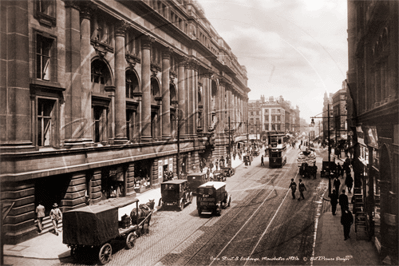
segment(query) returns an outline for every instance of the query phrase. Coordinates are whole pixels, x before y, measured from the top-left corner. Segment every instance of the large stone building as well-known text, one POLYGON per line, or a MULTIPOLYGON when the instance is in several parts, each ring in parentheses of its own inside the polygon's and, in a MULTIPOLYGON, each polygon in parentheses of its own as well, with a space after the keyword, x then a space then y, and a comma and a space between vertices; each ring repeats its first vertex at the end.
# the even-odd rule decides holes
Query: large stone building
POLYGON ((33 1, 1 1, 1 101, 0 108, 1 130, 0 140, 1 154, 1 199, 6 209, 12 207, 4 222, 6 241, 10 243, 19 242, 37 234, 35 223, 35 207, 40 201, 45 205, 47 215, 53 203, 58 203, 63 211, 88 204, 95 204, 111 196, 114 189, 121 196, 129 196, 138 191, 159 186, 165 170, 185 173, 199 170, 199 162, 226 156, 228 141, 227 123, 230 116, 236 138, 246 134, 245 127, 240 126, 247 118, 248 89, 246 68, 240 64, 228 45, 218 34, 206 18, 203 9, 193 0, 151 0, 123 1, 57 0, 51 1, 37 0, 33 1), (180 147, 179 160, 177 156, 178 142, 180 147), (180 140, 177 139, 179 121, 180 140))
POLYGON ((352 132, 355 142, 354 168, 355 174, 355 188, 359 187, 361 199, 356 205, 363 211, 358 214, 365 216, 364 225, 368 238, 372 240, 380 252, 384 264, 398 265, 398 218, 399 166, 399 108, 398 94, 399 82, 399 52, 398 33, 399 1, 362 1, 348 0, 348 48, 349 54, 347 80, 350 97, 348 97, 349 114, 352 132))
POLYGON ((249 120, 249 134, 261 134, 260 139, 266 140, 266 132, 287 133, 298 133, 300 129, 299 107, 293 108, 289 101, 285 101, 281 95, 276 99, 272 96, 266 101, 264 96, 262 95, 260 100, 249 100, 248 114, 249 120))

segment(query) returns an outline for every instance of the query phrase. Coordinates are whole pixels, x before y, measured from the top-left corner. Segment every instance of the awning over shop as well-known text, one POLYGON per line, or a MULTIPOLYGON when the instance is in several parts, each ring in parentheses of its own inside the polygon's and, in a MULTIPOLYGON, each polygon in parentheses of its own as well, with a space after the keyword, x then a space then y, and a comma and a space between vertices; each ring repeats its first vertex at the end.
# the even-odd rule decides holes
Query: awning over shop
POLYGON ((247 140, 247 136, 238 136, 234 138, 234 141, 237 142, 245 142, 247 140))

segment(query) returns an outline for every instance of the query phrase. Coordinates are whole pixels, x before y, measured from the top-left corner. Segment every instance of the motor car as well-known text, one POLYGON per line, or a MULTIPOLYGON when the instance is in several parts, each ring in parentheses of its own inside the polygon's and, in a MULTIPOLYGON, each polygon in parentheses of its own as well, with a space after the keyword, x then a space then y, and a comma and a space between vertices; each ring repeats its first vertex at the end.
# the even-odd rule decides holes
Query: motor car
POLYGON ((211 181, 202 185, 197 188, 197 208, 199 216, 203 214, 208 213, 217 215, 221 215, 222 209, 229 207, 231 203, 231 198, 230 194, 226 190, 226 182, 211 181))
POLYGON ((188 184, 188 180, 183 180, 179 179, 177 180, 172 180, 161 183, 161 197, 159 202, 159 206, 164 207, 172 206, 176 206, 179 210, 183 210, 186 204, 188 204, 192 202, 193 195, 190 189, 188 184))

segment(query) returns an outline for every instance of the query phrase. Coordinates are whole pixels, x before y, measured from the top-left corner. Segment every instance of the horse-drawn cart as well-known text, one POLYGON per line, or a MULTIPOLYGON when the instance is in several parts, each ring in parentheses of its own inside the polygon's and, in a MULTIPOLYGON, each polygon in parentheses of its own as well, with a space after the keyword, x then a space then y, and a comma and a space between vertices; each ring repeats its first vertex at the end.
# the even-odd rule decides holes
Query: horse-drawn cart
POLYGON ((145 217, 139 217, 138 198, 132 198, 122 197, 107 201, 103 204, 93 205, 83 207, 67 211, 63 215, 63 243, 67 245, 71 248, 71 254, 74 259, 78 259, 82 255, 86 255, 96 251, 100 264, 106 264, 111 260, 112 254, 112 246, 110 242, 117 239, 125 241, 126 248, 130 249, 134 247, 135 241, 140 234, 139 230, 145 223, 149 223, 153 211, 149 211, 145 217), (120 220, 118 213, 118 209, 136 203, 136 219, 132 220, 126 213, 120 220))

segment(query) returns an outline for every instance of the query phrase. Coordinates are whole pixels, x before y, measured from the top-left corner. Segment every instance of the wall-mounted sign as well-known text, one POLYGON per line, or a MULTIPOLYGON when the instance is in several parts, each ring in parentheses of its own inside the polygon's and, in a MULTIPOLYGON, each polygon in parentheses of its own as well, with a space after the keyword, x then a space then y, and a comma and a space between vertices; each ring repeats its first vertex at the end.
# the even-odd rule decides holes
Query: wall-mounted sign
POLYGON ((364 133, 361 127, 362 126, 357 126, 356 128, 357 138, 357 142, 361 144, 365 145, 364 138, 364 133))
POLYGON ((375 126, 366 126, 365 129, 365 137, 366 143, 367 145, 376 149, 378 149, 378 137, 377 130, 375 126))

